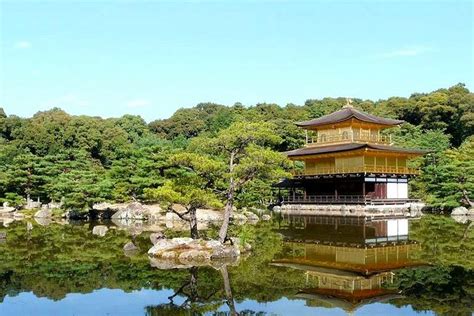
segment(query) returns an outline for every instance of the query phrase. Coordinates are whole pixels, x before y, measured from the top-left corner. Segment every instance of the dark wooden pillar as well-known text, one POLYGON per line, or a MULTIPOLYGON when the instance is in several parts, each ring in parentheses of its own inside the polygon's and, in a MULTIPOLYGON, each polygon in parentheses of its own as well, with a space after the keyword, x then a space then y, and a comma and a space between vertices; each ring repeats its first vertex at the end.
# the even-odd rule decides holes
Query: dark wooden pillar
POLYGON ((362 186, 362 195, 365 196, 366 195, 366 191, 365 182, 363 179, 362 186))

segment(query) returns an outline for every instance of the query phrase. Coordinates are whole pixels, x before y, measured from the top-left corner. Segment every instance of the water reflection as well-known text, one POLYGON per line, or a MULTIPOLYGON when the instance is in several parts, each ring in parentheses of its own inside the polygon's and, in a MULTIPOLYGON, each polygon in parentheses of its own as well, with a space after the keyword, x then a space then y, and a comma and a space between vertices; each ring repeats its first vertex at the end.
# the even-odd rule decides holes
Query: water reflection
POLYGON ((284 237, 285 242, 284 252, 277 258, 272 261, 273 265, 282 266, 304 271, 306 278, 305 288, 300 290, 295 297, 307 299, 307 304, 311 306, 323 306, 338 307, 348 311, 353 311, 363 305, 383 301, 397 297, 396 291, 387 289, 387 284, 393 284, 394 276, 392 270, 423 264, 413 258, 412 254, 419 249, 419 245, 409 239, 408 220, 403 218, 380 219, 337 217, 306 217, 289 217, 280 224, 279 231, 284 237))
POLYGON ((376 220, 359 218, 309 217, 289 217, 273 223, 263 222, 251 227, 234 227, 233 234, 244 236, 254 244, 254 252, 234 265, 221 264, 214 267, 200 267, 152 266, 146 253, 151 245, 148 232, 135 226, 131 230, 108 222, 110 229, 103 238, 92 235, 93 223, 76 222, 72 225, 51 224, 47 227, 34 223, 29 228, 25 222, 10 223, 7 228, 0 228, 8 236, 0 244, 0 314, 25 314, 26 307, 35 314, 88 314, 83 304, 89 299, 92 305, 100 294, 109 298, 97 303, 101 311, 88 313, 94 315, 116 312, 117 301, 134 300, 134 309, 122 307, 122 314, 160 315, 243 314, 311 314, 315 313, 341 315, 347 313, 363 314, 375 309, 380 313, 393 313, 405 305, 407 314, 432 310, 441 315, 471 315, 474 279, 472 270, 473 236, 467 225, 459 224, 448 218, 426 217, 418 221, 395 218, 376 220), (122 248, 132 238, 139 249, 135 255, 127 257, 122 248), (82 293, 82 300, 70 300, 72 293, 82 293), (137 300, 141 293, 147 296, 148 300, 137 300), (47 298, 49 309, 43 306, 47 303, 39 297, 47 298))

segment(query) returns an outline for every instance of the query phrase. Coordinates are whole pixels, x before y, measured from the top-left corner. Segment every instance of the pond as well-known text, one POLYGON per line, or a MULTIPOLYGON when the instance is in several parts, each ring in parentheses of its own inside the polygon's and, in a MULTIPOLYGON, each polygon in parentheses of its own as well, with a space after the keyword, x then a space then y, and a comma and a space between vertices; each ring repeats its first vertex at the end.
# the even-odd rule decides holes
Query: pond
MULTIPOLYGON (((106 224, 110 229, 103 238, 92 234, 95 223, 89 222, 64 223, 42 223, 17 221, 0 228, 0 233, 6 232, 6 238, 0 241, 0 315, 231 315, 237 313, 241 315, 382 315, 472 315, 474 292, 474 232, 468 223, 458 223, 449 217, 429 216, 414 220, 398 219, 374 219, 295 216, 251 225, 233 226, 232 233, 253 244, 252 254, 241 258, 237 263, 212 267, 189 267, 182 269, 161 269, 151 264, 146 252, 152 246, 149 237, 152 230, 164 230, 168 236, 178 236, 186 233, 151 225, 147 226, 106 224), (123 246, 132 239, 140 250, 133 252, 124 252, 123 246)), ((215 229, 209 227, 201 232, 208 237, 215 237, 215 229)))

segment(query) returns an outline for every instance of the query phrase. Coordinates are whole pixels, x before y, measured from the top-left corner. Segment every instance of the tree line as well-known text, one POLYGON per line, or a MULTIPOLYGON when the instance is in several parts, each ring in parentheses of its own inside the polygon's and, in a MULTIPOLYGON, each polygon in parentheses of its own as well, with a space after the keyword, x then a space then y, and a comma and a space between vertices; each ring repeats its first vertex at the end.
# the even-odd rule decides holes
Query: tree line
MULTIPOLYGON (((295 126, 294 122, 318 117, 340 109, 346 102, 345 98, 308 99, 304 105, 289 104, 285 106, 264 103, 246 107, 239 103, 229 106, 211 103, 201 103, 194 107, 179 109, 170 118, 147 123, 139 116, 130 115, 106 119, 88 116, 72 116, 58 108, 36 113, 30 119, 7 114, 0 107, 0 200, 15 205, 24 204, 26 196, 43 201, 63 201, 64 207, 86 213, 93 203, 104 201, 121 201, 140 200, 145 202, 158 201, 165 203, 181 202, 191 212, 201 206, 236 207, 268 205, 275 197, 271 185, 280 178, 289 175, 290 165, 280 152, 303 146, 304 132, 295 126)), ((411 186, 412 195, 424 199, 432 205, 450 207, 471 203, 474 186, 474 164, 471 158, 474 154, 473 136, 474 126, 474 95, 461 83, 446 89, 441 89, 428 93, 414 93, 409 98, 395 97, 377 101, 354 99, 352 104, 357 108, 376 115, 405 120, 401 128, 391 130, 397 145, 430 149, 430 154, 413 162, 422 169, 422 174, 411 186)))

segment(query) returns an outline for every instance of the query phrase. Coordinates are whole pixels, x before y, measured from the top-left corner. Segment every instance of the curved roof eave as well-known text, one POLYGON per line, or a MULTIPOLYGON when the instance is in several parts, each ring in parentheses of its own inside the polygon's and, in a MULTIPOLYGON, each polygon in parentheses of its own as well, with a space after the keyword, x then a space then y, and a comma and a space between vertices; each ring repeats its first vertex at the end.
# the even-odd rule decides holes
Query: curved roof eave
POLYGON ((354 118, 361 121, 369 123, 390 126, 394 126, 402 124, 405 121, 379 117, 368 113, 363 112, 351 107, 346 107, 340 110, 323 116, 312 120, 295 123, 298 127, 313 127, 332 124, 340 123, 354 118))

